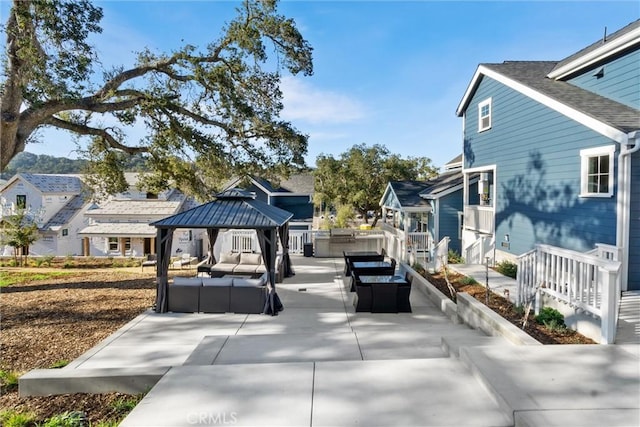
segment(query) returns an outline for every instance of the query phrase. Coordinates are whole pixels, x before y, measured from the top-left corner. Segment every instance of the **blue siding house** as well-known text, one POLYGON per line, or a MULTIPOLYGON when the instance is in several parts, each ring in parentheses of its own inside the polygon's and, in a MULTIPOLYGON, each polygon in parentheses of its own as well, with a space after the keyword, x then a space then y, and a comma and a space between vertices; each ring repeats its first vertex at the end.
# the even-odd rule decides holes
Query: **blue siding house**
POLYGON ((384 230, 401 237, 408 253, 423 252, 433 258, 433 247, 445 237, 449 237, 448 248, 460 253, 461 247, 461 226, 463 203, 463 176, 461 166, 462 154, 445 165, 445 171, 438 176, 427 181, 392 181, 388 183, 380 203, 383 213, 382 218, 384 230))
POLYGON ((290 212, 294 215, 290 222, 290 230, 311 230, 312 226, 314 210, 313 200, 314 186, 314 178, 312 174, 293 174, 287 178, 281 180, 278 184, 265 179, 253 176, 249 176, 245 178, 238 178, 231 181, 225 186, 225 189, 237 188, 240 184, 244 190, 254 192, 257 199, 290 212))
POLYGON ((592 251, 597 243, 614 246, 619 250, 622 272, 622 290, 640 288, 640 33, 640 19, 561 61, 508 61, 497 64, 480 64, 475 73, 457 109, 457 113, 464 121, 463 171, 464 177, 464 224, 462 234, 462 253, 470 256, 477 246, 490 246, 496 260, 512 259, 542 244, 583 252, 592 251))

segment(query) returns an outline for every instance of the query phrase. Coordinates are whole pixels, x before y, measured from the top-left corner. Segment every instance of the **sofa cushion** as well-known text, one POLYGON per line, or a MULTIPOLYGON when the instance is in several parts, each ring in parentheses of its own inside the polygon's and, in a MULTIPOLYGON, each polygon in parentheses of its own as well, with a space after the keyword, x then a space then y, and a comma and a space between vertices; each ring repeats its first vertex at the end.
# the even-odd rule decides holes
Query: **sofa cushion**
POLYGON ((259 279, 246 279, 234 278, 233 281, 233 287, 260 287, 264 285, 264 284, 263 280, 259 279))
POLYGON ((229 287, 233 286, 232 285, 233 278, 203 278, 202 280, 203 286, 229 287))
POLYGON ((185 286, 201 286, 202 284, 202 279, 200 278, 188 277, 174 277, 173 283, 174 285, 185 286))
POLYGON ((262 264, 262 255, 260 254, 248 253, 242 253, 240 256, 240 260, 239 264, 259 265, 262 264))
POLYGON ((240 260, 240 254, 238 253, 223 253, 220 255, 220 259, 219 261, 220 263, 231 264, 238 264, 240 260))

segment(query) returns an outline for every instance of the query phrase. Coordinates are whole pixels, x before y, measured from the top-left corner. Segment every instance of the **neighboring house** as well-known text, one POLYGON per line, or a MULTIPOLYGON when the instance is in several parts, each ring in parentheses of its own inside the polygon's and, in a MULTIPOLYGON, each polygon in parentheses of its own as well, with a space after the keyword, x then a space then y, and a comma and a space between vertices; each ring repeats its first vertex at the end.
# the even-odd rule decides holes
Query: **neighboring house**
MULTIPOLYGON (((156 253, 156 229, 148 224, 153 222, 197 206, 194 200, 175 189, 167 190, 159 194, 142 191, 137 188, 137 174, 127 172, 126 177, 129 184, 129 190, 114 196, 99 205, 94 205, 86 211, 86 216, 89 220, 88 226, 79 232, 83 239, 83 254, 95 256, 122 256, 137 257, 156 253)), ((188 254, 201 258, 205 254, 202 232, 190 230, 176 230, 173 241, 172 255, 188 254)))
POLYGON ((410 253, 418 259, 424 254, 433 259, 434 255, 433 250, 435 245, 445 237, 449 237, 448 248, 459 253, 461 249, 461 233, 463 202, 463 176, 461 168, 462 155, 455 158, 445 165, 443 173, 436 177, 427 181, 392 181, 388 183, 380 203, 382 210, 382 229, 401 239, 400 244, 388 244, 387 247, 401 246, 401 250, 398 254, 403 260, 407 257, 399 254, 410 253))
POLYGON ((612 245, 622 266, 622 289, 640 289, 640 144, 638 137, 640 120, 640 20, 635 22, 561 61, 526 61, 479 65, 457 109, 457 114, 464 119, 464 226, 462 238, 463 254, 471 258, 474 248, 480 246, 483 253, 495 253, 496 260, 513 259, 541 244, 582 252, 592 251, 597 244, 612 245))
MULTIPOLYGON (((82 253, 82 242, 77 232, 84 227, 87 221, 83 214, 88 207, 83 192, 83 183, 79 176, 72 175, 17 173, 0 190, 0 198, 1 216, 14 214, 17 209, 26 209, 29 215, 37 224, 41 238, 28 248, 30 255, 78 255, 82 253)), ((12 248, 8 247, 1 248, 0 254, 7 256, 12 254, 12 248)))
MULTIPOLYGON (((294 174, 276 184, 265 179, 253 176, 247 176, 243 178, 234 178, 225 185, 224 190, 239 188, 256 194, 256 199, 292 213, 293 217, 289 222, 289 253, 303 253, 304 244, 311 242, 311 233, 313 225, 314 204, 313 206, 314 178, 312 173, 294 174)), ((236 241, 232 241, 230 236, 222 236, 220 241, 224 248, 232 248, 236 251, 241 244, 236 241)), ((236 231, 236 235, 246 234, 251 235, 252 242, 245 245, 256 248, 257 242, 254 231, 236 231)))
POLYGON ((314 211, 313 199, 314 187, 314 176, 310 174, 293 174, 289 178, 281 180, 279 184, 275 184, 265 179, 252 176, 248 176, 244 179, 238 178, 231 181, 225 186, 225 190, 236 188, 242 183, 248 181, 248 185, 245 185, 243 189, 256 194, 256 199, 290 212, 294 215, 290 222, 290 230, 311 230, 314 211))

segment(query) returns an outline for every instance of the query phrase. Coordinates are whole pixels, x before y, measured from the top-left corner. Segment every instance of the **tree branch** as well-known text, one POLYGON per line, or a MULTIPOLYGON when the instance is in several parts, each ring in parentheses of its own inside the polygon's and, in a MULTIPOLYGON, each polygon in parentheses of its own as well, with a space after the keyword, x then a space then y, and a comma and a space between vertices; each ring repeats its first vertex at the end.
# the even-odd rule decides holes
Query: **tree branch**
POLYGON ((54 117, 52 117, 44 123, 59 128, 67 130, 83 135, 88 135, 100 137, 111 147, 122 151, 132 155, 149 151, 146 147, 132 147, 121 144, 118 140, 105 129, 95 128, 85 125, 70 122, 54 117))

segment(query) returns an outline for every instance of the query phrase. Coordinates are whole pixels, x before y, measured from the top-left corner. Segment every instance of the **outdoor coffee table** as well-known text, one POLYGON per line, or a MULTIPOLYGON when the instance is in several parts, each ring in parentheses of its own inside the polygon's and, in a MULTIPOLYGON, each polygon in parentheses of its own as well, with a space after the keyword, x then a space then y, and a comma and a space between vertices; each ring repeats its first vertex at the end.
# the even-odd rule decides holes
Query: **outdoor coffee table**
POLYGON ((354 299, 354 304, 357 311, 366 311, 386 313, 409 312, 411 311, 409 300, 410 290, 410 283, 406 281, 404 277, 388 275, 365 275, 359 277, 359 282, 356 287, 356 295, 354 299))
POLYGON ((351 265, 353 262, 368 261, 383 261, 385 256, 374 251, 346 251, 343 252, 345 263, 345 268, 344 272, 346 277, 351 276, 351 265))
POLYGON ((358 277, 366 275, 372 276, 379 275, 393 275, 394 271, 394 268, 391 263, 384 261, 360 261, 358 262, 353 262, 352 267, 353 271, 351 277, 351 284, 350 291, 354 293, 357 280, 356 276, 358 277))

